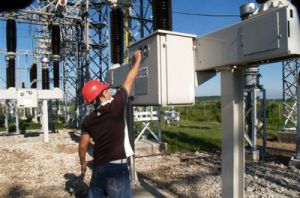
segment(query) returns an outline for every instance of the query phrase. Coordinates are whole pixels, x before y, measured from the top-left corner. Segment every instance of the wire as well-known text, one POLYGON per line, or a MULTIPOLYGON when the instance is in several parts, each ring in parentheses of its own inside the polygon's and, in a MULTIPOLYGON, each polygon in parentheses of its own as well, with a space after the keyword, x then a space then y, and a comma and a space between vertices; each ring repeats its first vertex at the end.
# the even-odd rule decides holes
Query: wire
POLYGON ((240 17, 240 15, 236 15, 222 14, 211 14, 197 13, 183 12, 173 11, 174 14, 189 15, 197 16, 206 17, 240 17))

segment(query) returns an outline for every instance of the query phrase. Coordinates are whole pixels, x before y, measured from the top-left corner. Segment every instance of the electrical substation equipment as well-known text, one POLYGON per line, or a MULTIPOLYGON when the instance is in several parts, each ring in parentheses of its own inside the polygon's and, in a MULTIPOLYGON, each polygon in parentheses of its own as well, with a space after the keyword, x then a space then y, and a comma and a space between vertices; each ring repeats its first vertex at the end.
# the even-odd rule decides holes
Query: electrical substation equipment
MULTIPOLYGON (((194 43, 195 35, 185 34, 162 30, 158 30, 152 34, 129 46, 129 55, 132 56, 136 50, 142 50, 142 61, 137 78, 134 85, 133 94, 134 98, 133 103, 135 105, 160 105, 164 106, 171 105, 190 105, 194 104, 195 98, 195 79, 194 56, 195 52, 194 43)), ((107 77, 108 81, 114 86, 120 86, 123 82, 126 74, 130 68, 131 65, 125 65, 120 67, 114 68, 108 71, 107 77)))
MULTIPOLYGON (((245 153, 244 142, 244 85, 256 88, 259 84, 259 77, 253 73, 253 68, 261 64, 275 62, 298 57, 300 53, 300 48, 298 44, 300 40, 299 28, 300 29, 298 12, 296 7, 287 1, 279 0, 277 1, 261 1, 262 5, 256 9, 252 6, 244 7, 246 16, 241 22, 197 38, 193 36, 169 31, 158 30, 149 36, 129 46, 130 56, 136 50, 141 49, 143 53, 142 63, 135 83, 133 104, 140 105, 178 105, 194 104, 194 80, 196 79, 198 85, 214 76, 217 69, 221 74, 222 133, 222 197, 243 197, 244 185, 244 157, 245 153), (245 80, 244 72, 245 68, 252 68, 248 72, 245 80)), ((117 87, 121 85, 130 66, 127 65, 111 69, 108 73, 108 81, 117 87)))
POLYGON ((299 29, 299 19, 296 8, 293 5, 289 4, 288 5, 275 8, 254 15, 248 19, 234 25, 206 35, 198 38, 198 44, 196 70, 200 71, 213 69, 216 67, 246 65, 251 65, 269 63, 298 56, 300 46, 297 44, 300 38, 299 29))

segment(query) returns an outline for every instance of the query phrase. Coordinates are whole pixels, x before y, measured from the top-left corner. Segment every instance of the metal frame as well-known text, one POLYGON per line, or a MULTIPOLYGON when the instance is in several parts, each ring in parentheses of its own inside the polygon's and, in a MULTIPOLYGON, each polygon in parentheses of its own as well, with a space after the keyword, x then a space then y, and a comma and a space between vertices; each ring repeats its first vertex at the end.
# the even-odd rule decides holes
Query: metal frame
POLYGON ((282 69, 283 91, 283 111, 284 123, 283 130, 286 131, 294 131, 295 133, 297 122, 297 95, 296 91, 297 83, 298 76, 300 63, 300 59, 293 59, 282 62, 282 69))
POLYGON ((136 107, 134 111, 134 121, 136 122, 140 122, 142 123, 142 127, 141 131, 138 132, 138 136, 135 139, 134 143, 136 144, 138 140, 142 139, 146 139, 150 137, 148 137, 149 132, 160 145, 161 141, 161 131, 160 127, 161 121, 160 111, 160 107, 155 108, 156 109, 155 111, 153 106, 149 106, 145 107, 136 107), (152 125, 152 126, 149 125, 153 124, 152 125))
POLYGON ((129 1, 131 6, 129 9, 129 42, 137 41, 146 36, 150 34, 153 30, 152 9, 152 7, 151 0, 131 0, 129 1))
POLYGON ((243 90, 243 80, 244 82, 243 68, 239 68, 237 69, 227 70, 225 69, 221 71, 221 83, 222 125, 222 197, 243 197, 244 191, 244 184, 245 158, 244 137, 242 132, 244 129, 244 113, 243 90))
POLYGON ((254 88, 244 89, 245 97, 245 123, 246 121, 245 130, 245 135, 244 133, 245 138, 250 146, 251 146, 253 154, 253 160, 257 160, 254 154, 258 151, 257 148, 257 135, 260 134, 263 140, 263 142, 262 153, 265 154, 266 150, 266 117, 266 91, 264 88, 252 87, 254 88), (261 102, 261 107, 262 108, 258 109, 257 102, 257 93, 259 93, 259 91, 262 95, 261 102))
MULTIPOLYGON (((108 10, 109 6, 106 0, 101 0, 96 1, 90 0, 69 0, 67 6, 64 8, 62 13, 57 13, 56 6, 57 1, 53 0, 36 0, 30 7, 14 12, 0 13, 0 20, 5 20, 8 18, 16 19, 18 23, 23 23, 33 25, 37 30, 37 36, 35 36, 36 43, 36 47, 33 53, 34 60, 38 63, 43 56, 51 57, 50 50, 49 32, 47 26, 53 23, 58 23, 61 28, 61 54, 59 59, 63 61, 61 74, 62 78, 62 88, 65 92, 64 101, 64 117, 66 123, 78 126, 80 121, 83 117, 85 112, 83 106, 84 101, 79 95, 84 82, 90 79, 96 79, 105 80, 105 74, 109 67, 108 32, 108 10)), ((50 74, 53 71, 52 64, 50 64, 50 74)))

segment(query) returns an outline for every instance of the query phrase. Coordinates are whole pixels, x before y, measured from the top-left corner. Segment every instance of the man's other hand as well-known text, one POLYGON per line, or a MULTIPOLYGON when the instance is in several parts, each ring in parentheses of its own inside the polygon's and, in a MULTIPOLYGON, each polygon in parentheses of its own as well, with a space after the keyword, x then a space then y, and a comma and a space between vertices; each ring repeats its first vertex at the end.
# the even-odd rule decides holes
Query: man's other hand
POLYGON ((86 170, 88 162, 86 161, 85 161, 81 163, 81 174, 84 175, 85 175, 86 170))

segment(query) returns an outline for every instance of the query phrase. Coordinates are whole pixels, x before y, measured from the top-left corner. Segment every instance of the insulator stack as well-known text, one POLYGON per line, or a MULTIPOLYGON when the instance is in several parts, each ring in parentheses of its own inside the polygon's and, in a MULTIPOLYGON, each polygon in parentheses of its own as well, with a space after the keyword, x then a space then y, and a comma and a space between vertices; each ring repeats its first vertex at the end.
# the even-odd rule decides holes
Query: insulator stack
POLYGON ((168 30, 172 31, 172 1, 170 0, 154 0, 152 1, 153 19, 153 29, 155 30, 160 29, 164 30, 168 30))
POLYGON ((113 65, 118 63, 121 64, 123 63, 124 49, 124 43, 123 18, 123 13, 121 9, 117 7, 112 9, 110 13, 110 32, 111 52, 111 57, 113 65))
POLYGON ((37 88, 37 65, 34 63, 31 68, 30 71, 30 82, 31 86, 29 87, 33 88, 37 88))
POLYGON ((53 75, 54 83, 54 87, 58 88, 59 86, 59 62, 55 60, 53 63, 54 69, 53 67, 53 71, 54 77, 53 75))
POLYGON ((49 72, 48 68, 44 68, 43 66, 42 71, 42 89, 49 89, 49 72))
POLYGON ((15 87, 15 59, 13 58, 8 58, 7 63, 6 75, 7 79, 7 88, 11 87, 15 87))
POLYGON ((7 52, 14 52, 15 54, 16 50, 16 43, 17 39, 16 34, 16 24, 15 20, 11 19, 8 19, 6 25, 6 34, 7 48, 7 52))
POLYGON ((52 49, 52 54, 55 55, 60 55, 60 29, 59 25, 52 25, 52 35, 51 39, 52 49))
POLYGON ((44 57, 42 60, 42 89, 49 89, 49 71, 48 66, 49 62, 48 58, 44 57))

